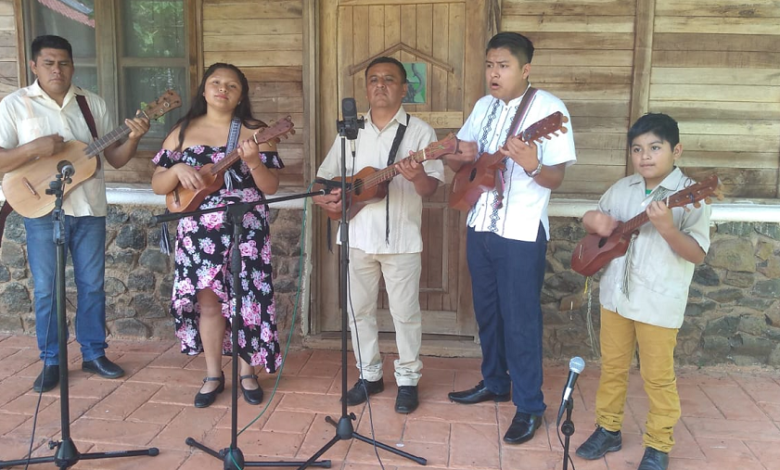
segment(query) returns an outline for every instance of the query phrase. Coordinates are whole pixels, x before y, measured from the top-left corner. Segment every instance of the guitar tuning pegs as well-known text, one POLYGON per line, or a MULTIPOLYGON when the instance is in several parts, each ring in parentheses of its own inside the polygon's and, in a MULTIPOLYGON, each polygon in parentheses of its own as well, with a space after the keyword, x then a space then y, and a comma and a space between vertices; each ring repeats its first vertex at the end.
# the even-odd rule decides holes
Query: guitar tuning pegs
POLYGON ((295 129, 291 129, 290 132, 290 134, 296 134, 296 133, 295 129))

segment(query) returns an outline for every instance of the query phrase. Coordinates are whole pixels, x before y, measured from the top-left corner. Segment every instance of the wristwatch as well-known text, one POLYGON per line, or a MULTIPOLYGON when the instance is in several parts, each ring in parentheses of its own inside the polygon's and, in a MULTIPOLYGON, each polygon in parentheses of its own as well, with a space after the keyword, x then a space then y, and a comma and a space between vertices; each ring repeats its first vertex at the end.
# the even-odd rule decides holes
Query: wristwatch
POLYGON ((525 171, 528 176, 532 178, 536 176, 541 173, 543 165, 541 161, 539 161, 538 166, 532 171, 531 172, 525 171))

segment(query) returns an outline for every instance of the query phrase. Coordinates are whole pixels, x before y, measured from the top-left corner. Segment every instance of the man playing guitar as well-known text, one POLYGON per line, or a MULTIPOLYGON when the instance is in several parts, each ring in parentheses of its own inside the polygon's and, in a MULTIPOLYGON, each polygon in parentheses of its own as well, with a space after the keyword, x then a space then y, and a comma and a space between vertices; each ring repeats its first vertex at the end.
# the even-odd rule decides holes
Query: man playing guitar
MULTIPOLYGON (((7 96, 0 103, 0 172, 11 172, 41 157, 47 157, 62 152, 65 141, 76 140, 87 142, 110 131, 113 127, 104 99, 72 84, 74 69, 71 44, 63 38, 49 35, 36 38, 32 44, 30 67, 37 78, 34 83, 7 96), (88 109, 83 112, 78 101, 83 101, 88 109), (93 121, 95 129, 90 129, 89 121, 93 121)), ((102 166, 100 164, 95 176, 70 192, 63 202, 65 214, 65 242, 71 253, 77 289, 76 337, 81 346, 84 369, 110 379, 124 375, 123 369, 105 357, 105 294, 104 289, 106 222, 107 206, 102 166)), ((55 245, 52 239, 53 223, 51 215, 24 219, 27 239, 27 254, 35 285, 36 335, 44 368, 34 383, 35 391, 47 391, 55 387, 59 380, 57 321, 54 309, 55 245)), ((131 131, 128 140, 121 144, 117 142, 105 148, 103 156, 115 169, 123 166, 135 155, 139 141, 149 128, 149 121, 144 117, 124 121, 131 131)))
MULTIPOLYGON (((347 405, 355 405, 365 402, 368 395, 383 391, 382 362, 379 351, 376 315, 380 275, 384 277, 395 328, 399 359, 395 361, 395 376, 398 387, 395 410, 400 413, 410 413, 418 407, 417 384, 421 376, 422 364, 419 357, 422 331, 419 299, 422 241, 421 232, 422 198, 433 194, 444 177, 442 162, 431 159, 421 164, 404 157, 412 151, 420 150, 437 139, 433 128, 419 119, 409 116, 401 105, 407 90, 406 72, 402 64, 391 57, 380 57, 371 62, 366 70, 366 88, 370 109, 366 118, 365 128, 359 131, 354 158, 347 157, 347 177, 366 167, 384 168, 398 155, 397 169, 403 177, 390 180, 387 198, 367 205, 349 223, 349 264, 350 308, 354 310, 354 323, 350 320, 353 344, 357 345, 356 334, 361 348, 354 348, 361 377, 347 395, 347 405)), ((337 138, 317 174, 319 178, 331 179, 340 175, 341 145, 337 138)), ((341 213, 342 197, 339 189, 328 195, 314 197, 314 202, 330 213, 341 213)))

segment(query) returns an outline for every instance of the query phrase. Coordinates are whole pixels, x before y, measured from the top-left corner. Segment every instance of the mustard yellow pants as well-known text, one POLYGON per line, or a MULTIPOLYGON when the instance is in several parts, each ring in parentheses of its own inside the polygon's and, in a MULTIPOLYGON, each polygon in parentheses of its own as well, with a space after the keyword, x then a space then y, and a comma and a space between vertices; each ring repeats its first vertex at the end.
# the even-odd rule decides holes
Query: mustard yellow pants
POLYGON ((646 420, 643 442, 645 446, 664 452, 669 452, 674 445, 673 430, 681 415, 680 402, 677 389, 673 355, 677 340, 677 329, 664 328, 630 320, 602 307, 601 314, 600 340, 602 359, 601 374, 596 400, 596 420, 598 425, 610 431, 619 431, 622 427, 629 375, 629 369, 637 343, 639 347, 640 371, 649 401, 649 411, 646 420))

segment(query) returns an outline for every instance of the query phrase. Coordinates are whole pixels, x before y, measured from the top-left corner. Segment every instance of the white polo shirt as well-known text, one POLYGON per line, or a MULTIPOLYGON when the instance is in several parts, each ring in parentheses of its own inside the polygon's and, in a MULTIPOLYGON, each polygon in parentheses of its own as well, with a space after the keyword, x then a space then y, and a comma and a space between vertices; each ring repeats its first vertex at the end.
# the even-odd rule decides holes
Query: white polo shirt
MULTIPOLYGON (((386 238, 386 199, 365 206, 349 223, 349 246, 371 254, 417 253, 422 251, 421 222, 423 205, 422 198, 416 191, 412 183, 399 174, 391 180, 389 187, 389 244, 386 238)), ((347 157, 346 162, 348 177, 367 167, 382 169, 387 167, 387 159, 400 122, 406 123, 407 115, 402 106, 391 121, 381 131, 372 123, 370 110, 366 117, 365 128, 360 130, 356 142, 356 157, 352 159, 349 142, 346 146, 347 157)), ((395 163, 408 156, 410 151, 417 151, 438 140, 434 129, 422 120, 412 116, 396 155, 395 163)), ((330 179, 341 175, 341 137, 337 137, 317 173, 318 177, 330 179)), ((444 181, 443 163, 439 160, 428 160, 423 163, 426 174, 440 181, 444 181)))
MULTIPOLYGON (((531 242, 536 241, 540 220, 549 240, 549 224, 547 210, 551 190, 541 186, 511 159, 507 159, 504 177, 503 206, 494 210, 497 191, 484 192, 468 214, 467 225, 481 232, 493 232, 505 238, 531 242)), ((506 103, 489 95, 479 100, 458 134, 460 140, 477 142, 480 154, 496 152, 506 141, 512 121, 523 97, 516 98, 506 103)), ((542 142, 538 147, 538 158, 546 167, 564 163, 568 166, 574 164, 576 160, 573 136, 569 122, 567 133, 542 142)), ((546 91, 538 90, 533 98, 527 114, 518 127, 521 131, 558 110, 570 119, 569 113, 561 100, 546 91)))
MULTIPOLYGON (((98 136, 102 136, 113 130, 113 124, 106 107, 104 100, 95 94, 72 85, 65 97, 61 107, 45 93, 36 80, 32 85, 20 89, 4 98, 0 103, 0 148, 12 149, 44 136, 58 134, 67 141, 76 140, 86 143, 93 141, 89 128, 76 100, 76 94, 85 96, 95 122, 98 136)), ((94 176, 69 192, 63 202, 63 209, 68 216, 107 216, 107 207, 104 172, 105 161, 101 154, 99 167, 94 176)))

